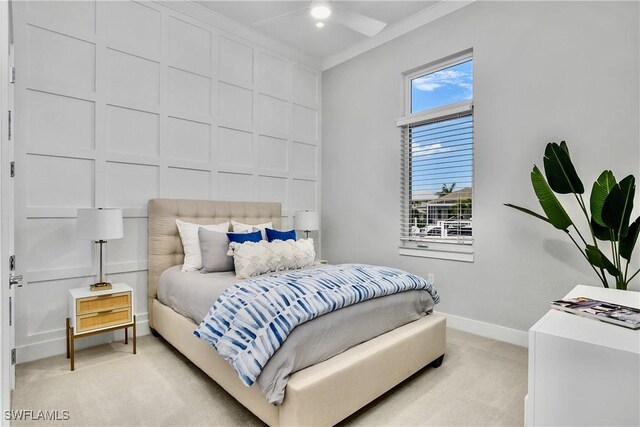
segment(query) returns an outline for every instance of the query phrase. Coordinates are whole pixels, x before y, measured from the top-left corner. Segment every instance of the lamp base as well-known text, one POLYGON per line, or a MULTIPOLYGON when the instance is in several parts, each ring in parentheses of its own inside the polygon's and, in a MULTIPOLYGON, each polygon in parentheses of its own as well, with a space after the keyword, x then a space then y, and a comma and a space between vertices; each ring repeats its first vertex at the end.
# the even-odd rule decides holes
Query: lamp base
POLYGON ((103 282, 99 282, 101 283, 97 283, 90 285, 90 291, 101 291, 113 289, 111 283, 103 282))

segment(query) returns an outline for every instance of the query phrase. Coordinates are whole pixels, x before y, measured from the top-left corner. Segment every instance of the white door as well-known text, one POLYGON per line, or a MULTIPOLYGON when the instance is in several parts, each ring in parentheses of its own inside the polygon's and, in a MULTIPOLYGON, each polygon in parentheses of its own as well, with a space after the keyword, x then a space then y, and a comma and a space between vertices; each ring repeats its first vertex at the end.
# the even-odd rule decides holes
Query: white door
MULTIPOLYGON (((0 402, 2 413, 10 408, 11 391, 15 384, 15 351, 15 287, 17 286, 14 269, 11 261, 14 248, 14 202, 13 179, 13 137, 12 133, 13 99, 13 59, 10 29, 10 13, 8 1, 0 1, 0 158, 0 259, 1 333, 0 337, 1 341, 0 402)), ((6 417, 2 416, 2 424, 8 424, 6 417)))

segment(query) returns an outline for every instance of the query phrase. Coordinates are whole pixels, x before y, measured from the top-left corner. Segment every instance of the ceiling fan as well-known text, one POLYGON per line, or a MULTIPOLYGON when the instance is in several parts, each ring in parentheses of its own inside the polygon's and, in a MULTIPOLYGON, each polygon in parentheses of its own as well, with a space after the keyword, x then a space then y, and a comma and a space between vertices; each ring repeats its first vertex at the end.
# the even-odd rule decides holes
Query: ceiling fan
POLYGON ((253 23, 253 25, 258 26, 287 16, 304 13, 308 11, 312 17, 316 20, 316 26, 320 28, 324 27, 325 20, 330 19, 346 27, 370 37, 376 35, 387 25, 386 23, 364 15, 351 11, 346 6, 338 5, 337 1, 335 3, 330 0, 312 0, 307 7, 299 9, 253 23))

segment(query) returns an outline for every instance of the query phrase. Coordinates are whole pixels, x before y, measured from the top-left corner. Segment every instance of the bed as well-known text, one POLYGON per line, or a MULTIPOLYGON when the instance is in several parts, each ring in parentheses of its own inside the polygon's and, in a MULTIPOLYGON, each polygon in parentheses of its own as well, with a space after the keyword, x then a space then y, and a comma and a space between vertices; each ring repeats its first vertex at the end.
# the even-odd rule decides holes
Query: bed
POLYGON ((269 404, 256 384, 246 387, 240 380, 236 371, 209 344, 192 335, 196 325, 193 320, 178 313, 157 298, 157 290, 160 276, 165 270, 183 263, 183 249, 176 225, 176 219, 203 224, 219 223, 232 220, 249 224, 271 222, 279 230, 281 223, 281 207, 279 203, 257 202, 234 202, 169 199, 152 199, 148 203, 149 232, 148 265, 149 270, 148 297, 149 324, 153 332, 160 335, 266 424, 273 426, 314 426, 335 424, 364 406, 427 365, 438 367, 445 352, 446 319, 441 315, 431 314, 353 347, 329 359, 294 373, 289 378, 283 403, 278 406, 269 404))

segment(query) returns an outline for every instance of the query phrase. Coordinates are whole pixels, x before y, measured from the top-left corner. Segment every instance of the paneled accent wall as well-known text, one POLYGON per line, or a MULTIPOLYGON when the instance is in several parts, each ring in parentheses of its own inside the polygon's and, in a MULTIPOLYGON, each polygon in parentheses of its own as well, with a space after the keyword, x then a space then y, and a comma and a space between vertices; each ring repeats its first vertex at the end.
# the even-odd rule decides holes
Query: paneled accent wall
POLYGON ((26 274, 26 283, 18 290, 16 338, 20 362, 65 351, 64 330, 68 289, 93 283, 98 262, 93 243, 76 239, 76 209, 88 207, 116 207, 124 209, 124 238, 107 243, 107 271, 111 281, 125 281, 137 289, 136 308, 142 331, 146 327, 147 247, 147 199, 158 197, 282 202, 284 228, 292 227, 295 210, 319 210, 320 136, 320 74, 316 70, 251 41, 155 2, 14 2, 17 77, 16 90, 16 248, 18 271, 26 274))

